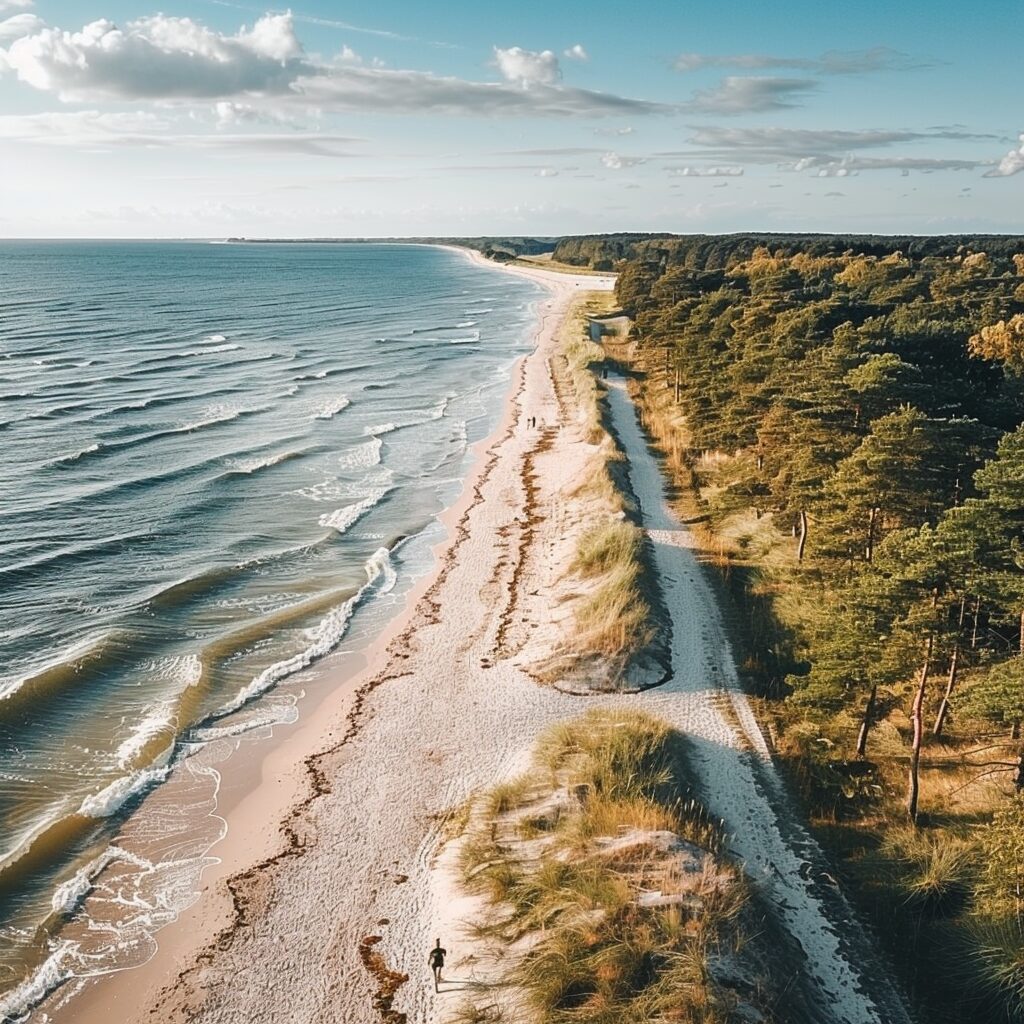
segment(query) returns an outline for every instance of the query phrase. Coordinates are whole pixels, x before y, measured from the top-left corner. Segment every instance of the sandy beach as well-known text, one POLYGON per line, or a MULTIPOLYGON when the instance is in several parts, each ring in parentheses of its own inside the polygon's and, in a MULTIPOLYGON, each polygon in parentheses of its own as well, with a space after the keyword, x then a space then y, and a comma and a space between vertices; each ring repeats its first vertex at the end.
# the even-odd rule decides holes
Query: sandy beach
MULTIPOLYGON (((39 1019, 75 1022, 122 1020, 149 1019, 149 1009, 164 1003, 166 986, 196 963, 211 944, 222 944, 235 928, 240 905, 252 909, 248 893, 251 880, 289 859, 300 844, 309 843, 306 808, 331 786, 335 757, 343 761, 342 750, 355 735, 362 719, 374 713, 367 701, 379 685, 402 675, 408 637, 455 558, 455 548, 463 548, 470 513, 482 500, 480 485, 500 475, 504 500, 524 455, 539 437, 521 427, 529 415, 557 417, 547 366, 557 328, 570 305, 583 290, 611 290, 614 279, 529 269, 507 268, 546 285, 550 295, 538 308, 534 351, 515 366, 512 388, 500 424, 491 436, 477 445, 475 466, 459 501, 442 517, 449 536, 436 548, 437 571, 419 582, 408 597, 403 610, 374 645, 360 657, 364 670, 343 680, 319 679, 309 688, 316 699, 303 704, 301 721, 290 727, 278 727, 271 743, 256 737, 244 741, 216 783, 208 783, 208 798, 216 803, 208 828, 223 836, 210 851, 198 901, 158 934, 159 948, 144 966, 78 981, 58 990, 35 1012, 39 1019), (501 462, 513 475, 511 482, 498 469, 500 448, 501 462)), ((149 798, 171 808, 184 787, 195 781, 173 777, 149 798)), ((496 267, 475 253, 455 248, 460 255, 491 268, 496 267)), ((353 982, 364 988, 369 984, 360 965, 353 982)))
POLYGON ((253 761, 247 787, 217 809, 227 820, 227 837, 211 851, 220 860, 203 875, 203 898, 158 936, 160 948, 145 966, 91 983, 65 1006, 51 999, 47 1019, 87 1024, 151 1020, 219 1022, 444 1022, 466 994, 490 980, 463 926, 474 908, 454 891, 443 853, 449 822, 470 795, 521 770, 540 730, 596 704, 635 706, 659 715, 691 737, 697 788, 710 811, 725 820, 736 856, 804 953, 800 976, 829 1024, 903 1021, 899 1000, 869 956, 867 938, 827 875, 821 854, 795 815, 739 683, 713 589, 698 561, 691 537, 668 506, 659 467, 639 426, 622 377, 608 380, 610 421, 629 460, 630 481, 649 537, 672 632, 672 673, 668 683, 642 694, 576 697, 537 685, 526 669, 558 611, 557 584, 566 571, 566 537, 579 527, 580 510, 566 499, 593 448, 556 396, 550 366, 559 325, 577 295, 613 287, 610 279, 510 267, 494 271, 527 274, 550 288, 540 309, 535 349, 518 365, 502 425, 480 448, 476 469, 459 503, 446 516, 450 536, 439 551, 437 573, 423 582, 352 684, 333 694, 253 761), (449 950, 453 983, 435 995, 425 956, 439 934, 449 950))

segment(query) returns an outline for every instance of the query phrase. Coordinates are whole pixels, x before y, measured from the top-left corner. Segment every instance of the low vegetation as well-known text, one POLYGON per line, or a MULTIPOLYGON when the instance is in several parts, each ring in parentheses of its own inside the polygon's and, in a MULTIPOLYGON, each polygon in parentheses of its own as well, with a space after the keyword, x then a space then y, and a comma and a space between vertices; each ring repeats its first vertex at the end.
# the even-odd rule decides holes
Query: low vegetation
POLYGON ((577 423, 592 451, 586 464, 585 481, 574 496, 588 503, 588 525, 580 535, 575 555, 568 571, 584 584, 573 604, 574 629, 542 676, 552 681, 569 679, 569 688, 617 689, 632 688, 658 679, 664 674, 657 663, 664 638, 660 636, 651 591, 647 546, 641 528, 635 523, 622 452, 607 426, 602 368, 606 365, 605 349, 590 339, 588 317, 606 315, 613 309, 613 297, 595 293, 579 304, 566 319, 552 368, 565 417, 577 423))
MULTIPOLYGON (((1024 747, 1019 737, 1024 713, 1024 330, 1024 240, 728 236, 619 240, 607 251, 624 253, 617 298, 632 313, 637 395, 648 430, 662 451, 679 500, 731 598, 736 641, 750 690, 819 835, 837 857, 851 894, 872 918, 928 1022, 1020 1020, 1024 1001, 1024 747)), ((582 240, 579 258, 595 258, 595 240, 582 240)), ((555 257, 571 262, 573 251, 560 244, 555 257)))
MULTIPOLYGON (((626 711, 596 711, 551 729, 540 739, 528 774, 483 796, 461 847, 460 867, 464 885, 485 899, 489 916, 478 923, 479 937, 512 952, 503 981, 522 994, 533 1019, 544 1024, 645 1024, 652 1021, 715 1022, 769 1020, 774 990, 765 969, 772 951, 757 932, 756 918, 744 878, 723 858, 720 829, 687 793, 681 737, 655 718, 626 711)), ((502 1020, 497 1004, 482 1008, 464 1006, 459 1020, 502 1020)))

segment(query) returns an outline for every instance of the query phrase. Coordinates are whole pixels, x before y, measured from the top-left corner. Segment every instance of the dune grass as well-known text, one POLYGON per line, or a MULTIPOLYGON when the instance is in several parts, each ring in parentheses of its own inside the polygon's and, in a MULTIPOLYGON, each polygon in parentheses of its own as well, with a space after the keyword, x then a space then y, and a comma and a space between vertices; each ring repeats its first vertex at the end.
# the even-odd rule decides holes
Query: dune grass
MULTIPOLYGON (((636 712, 598 710, 550 729, 539 739, 528 774, 480 799, 481 814, 459 852, 463 884, 486 899, 493 915, 478 931, 505 945, 522 942, 523 954, 515 958, 504 981, 518 989, 539 1024, 603 1024, 660 1021, 722 1022, 743 1019, 733 1013, 743 1000, 716 973, 720 958, 743 956, 744 936, 739 920, 749 897, 742 879, 723 859, 721 829, 687 793, 681 737, 663 722, 636 712), (644 903, 642 893, 659 895, 658 904, 644 903)), ((467 1009, 459 1020, 474 1020, 467 1009)))
POLYGON ((582 298, 563 323, 556 369, 562 380, 561 391, 569 407, 568 416, 578 424, 587 443, 593 447, 583 484, 573 496, 590 501, 590 523, 580 536, 570 571, 587 583, 574 607, 575 631, 565 641, 563 655, 580 666, 595 658, 605 659, 608 678, 623 678, 630 662, 656 638, 657 629, 648 590, 650 569, 642 530, 628 518, 636 509, 626 489, 622 469, 626 458, 606 425, 605 388, 599 371, 606 361, 604 348, 590 340, 587 315, 603 315, 613 310, 612 296, 598 293, 582 298))

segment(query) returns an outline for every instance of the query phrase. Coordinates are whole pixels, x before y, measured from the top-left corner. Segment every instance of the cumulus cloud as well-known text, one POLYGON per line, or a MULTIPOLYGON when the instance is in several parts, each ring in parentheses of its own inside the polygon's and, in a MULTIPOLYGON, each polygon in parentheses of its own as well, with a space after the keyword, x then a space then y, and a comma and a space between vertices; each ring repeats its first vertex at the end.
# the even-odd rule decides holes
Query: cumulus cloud
POLYGON ((601 162, 606 168, 614 170, 619 170, 635 166, 646 162, 646 158, 627 156, 614 152, 607 152, 601 158, 601 162))
POLYGON ((283 93, 302 74, 314 71, 304 59, 290 15, 265 15, 250 29, 229 37, 212 31, 190 19, 158 15, 127 23, 124 29, 105 19, 92 22, 76 33, 47 28, 15 40, 7 50, 6 62, 22 82, 67 101, 209 98, 226 97, 250 92, 283 93))
POLYGON ((6 15, 13 11, 23 11, 34 6, 33 0, 0 0, 0 15, 6 15))
POLYGON ((904 71, 935 66, 934 62, 916 59, 888 47, 881 46, 859 51, 829 51, 813 58, 784 57, 762 54, 716 55, 694 53, 681 53, 672 64, 677 71, 688 72, 708 68, 734 68, 746 70, 774 70, 787 69, 802 70, 827 75, 859 74, 886 71, 904 71))
POLYGON ((1019 147, 1008 152, 999 162, 997 166, 986 172, 986 177, 1006 177, 1014 175, 1024 170, 1024 133, 1018 140, 1022 143, 1019 147))
POLYGON ((589 55, 582 44, 578 43, 567 48, 563 51, 563 55, 568 59, 578 61, 585 62, 589 60, 589 55))
POLYGON ((552 85, 560 79, 561 75, 558 59, 552 51, 531 51, 516 47, 505 49, 494 47, 494 56, 495 64, 503 77, 508 81, 527 88, 533 85, 552 85))
POLYGON ((220 34, 191 19, 159 15, 130 22, 122 28, 107 20, 94 21, 76 32, 42 28, 13 42, 7 51, 0 51, 0 70, 5 65, 25 83, 68 102, 145 101, 157 103, 232 102, 245 104, 271 118, 285 120, 310 112, 334 112, 500 116, 618 117, 673 112, 672 106, 561 85, 558 60, 551 51, 531 52, 517 47, 493 51, 504 82, 477 82, 423 72, 360 65, 357 55, 347 49, 330 62, 316 62, 303 51, 290 14, 267 15, 233 35, 220 34))
POLYGON ((817 88, 816 83, 808 79, 752 76, 728 76, 712 89, 697 91, 685 108, 693 112, 724 115, 735 115, 782 110, 797 106, 795 100, 817 88))
POLYGON ((43 28, 45 24, 42 19, 34 14, 26 12, 26 13, 17 14, 0 21, 0 44, 6 43, 24 36, 37 32, 43 28))

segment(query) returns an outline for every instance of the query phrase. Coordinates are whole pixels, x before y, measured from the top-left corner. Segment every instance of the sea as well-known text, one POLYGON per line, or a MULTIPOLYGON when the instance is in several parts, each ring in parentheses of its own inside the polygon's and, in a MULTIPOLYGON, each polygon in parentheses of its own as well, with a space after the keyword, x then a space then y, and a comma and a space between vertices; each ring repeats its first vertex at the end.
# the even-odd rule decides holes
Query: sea
POLYGON ((496 428, 516 360, 528 350, 540 292, 535 283, 477 265, 448 248, 398 244, 0 241, 0 1021, 21 1020, 47 993, 80 979, 144 962, 154 952, 157 931, 195 901, 210 847, 224 834, 216 799, 227 750, 248 734, 266 737, 302 715, 307 675, 377 636, 416 580, 430 571, 435 546, 445 537, 438 516, 456 500, 473 462, 472 446, 496 428), (173 803, 157 797, 171 775, 184 780, 173 803))

